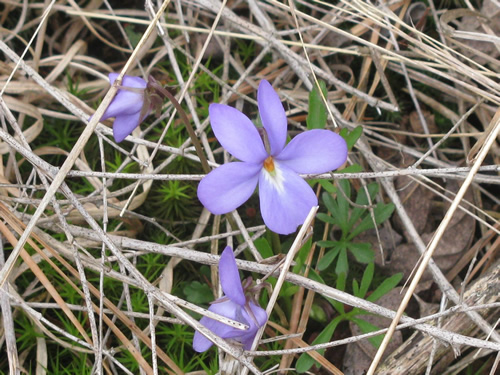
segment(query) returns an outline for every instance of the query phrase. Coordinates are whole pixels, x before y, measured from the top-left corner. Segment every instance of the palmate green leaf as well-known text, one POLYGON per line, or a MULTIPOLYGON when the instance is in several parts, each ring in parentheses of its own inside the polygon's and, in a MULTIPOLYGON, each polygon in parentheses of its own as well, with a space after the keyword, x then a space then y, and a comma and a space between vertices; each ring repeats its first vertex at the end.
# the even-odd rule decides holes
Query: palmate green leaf
POLYGON ((348 242, 347 246, 358 262, 367 264, 368 263, 372 262, 374 259, 374 253, 372 249, 371 244, 367 243, 348 242))
POLYGON ((351 240, 361 233, 367 230, 374 228, 374 226, 380 224, 389 218, 392 214, 395 208, 394 204, 390 203, 386 204, 382 203, 378 203, 374 208, 373 211, 375 219, 375 224, 372 218, 369 214, 364 217, 360 224, 353 229, 349 234, 347 238, 349 241, 351 240))
MULTIPOLYGON (((332 320, 315 339, 312 344, 313 345, 324 343, 330 341, 337 326, 343 319, 342 315, 332 320)), ((317 367, 319 365, 313 358, 306 353, 303 353, 299 358, 296 364, 296 368, 298 373, 303 373, 307 371, 316 363, 317 367)), ((322 355, 326 349, 321 349, 316 351, 322 355)))
MULTIPOLYGON (((326 127, 327 119, 327 110, 322 97, 319 90, 317 86, 315 86, 309 95, 309 111, 306 120, 308 130, 315 129, 323 129, 326 127)), ((319 81, 320 88, 326 99, 327 95, 327 91, 325 82, 319 81)))
POLYGON ((394 288, 399 283, 402 278, 402 273, 398 273, 384 280, 366 299, 367 301, 374 302, 394 288))
POLYGON ((323 201, 325 205, 332 215, 332 219, 327 219, 325 216, 321 216, 321 220, 327 220, 331 221, 331 224, 335 224, 339 226, 343 232, 343 233, 347 233, 348 229, 347 225, 348 205, 346 200, 342 196, 342 204, 340 201, 339 195, 337 195, 337 199, 334 199, 329 193, 325 192, 322 195, 323 201))

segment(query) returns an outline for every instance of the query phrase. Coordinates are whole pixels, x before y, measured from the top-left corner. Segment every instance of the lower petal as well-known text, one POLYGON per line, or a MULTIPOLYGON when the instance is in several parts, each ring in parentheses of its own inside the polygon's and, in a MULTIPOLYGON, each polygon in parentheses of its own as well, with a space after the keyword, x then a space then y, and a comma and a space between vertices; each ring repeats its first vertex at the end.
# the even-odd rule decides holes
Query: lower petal
POLYGON ((113 125, 113 135, 116 142, 118 143, 124 140, 127 136, 131 134, 134 129, 139 125, 140 121, 140 111, 131 115, 121 115, 116 118, 113 125))
POLYGON ((265 310, 252 302, 249 302, 250 309, 252 309, 253 317, 249 317, 246 311, 244 311, 243 315, 250 324, 250 328, 248 331, 244 331, 244 333, 241 337, 240 340, 243 345, 245 350, 250 350, 256 334, 259 328, 263 326, 267 321, 268 318, 265 310), (256 326, 253 318, 254 318, 258 324, 256 326))
POLYGON ((223 214, 234 210, 248 200, 254 191, 259 177, 259 172, 262 167, 260 164, 256 164, 243 162, 233 162, 221 166, 212 171, 202 179, 198 187, 198 197, 201 202, 208 210, 214 214, 223 214))
POLYGON ((312 207, 318 204, 317 198, 312 189, 307 183, 293 171, 275 160, 275 177, 263 169, 260 174, 259 181, 259 190, 261 213, 265 224, 273 231, 280 234, 289 234, 295 231, 299 225, 303 223, 312 207))
POLYGON ((275 158, 285 165, 297 173, 324 173, 339 168, 347 160, 347 146, 345 140, 339 135, 329 130, 314 129, 300 134, 293 138, 280 154, 275 158))
MULTIPOLYGON (((230 326, 207 317, 203 317, 200 321, 201 324, 218 336, 222 338, 231 338, 240 335, 243 331, 230 326)), ((213 312, 231 319, 236 320, 236 313, 241 307, 229 300, 219 303, 216 301, 209 307, 209 311, 213 312)), ((193 340, 193 349, 198 352, 203 352, 209 349, 214 344, 202 334, 196 331, 193 340)))

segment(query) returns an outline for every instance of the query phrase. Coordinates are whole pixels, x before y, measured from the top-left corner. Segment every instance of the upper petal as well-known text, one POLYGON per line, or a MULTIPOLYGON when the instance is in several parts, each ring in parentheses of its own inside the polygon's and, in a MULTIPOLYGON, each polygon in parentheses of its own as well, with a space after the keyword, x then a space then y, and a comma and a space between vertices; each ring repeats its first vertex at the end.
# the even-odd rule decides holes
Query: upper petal
MULTIPOLYGON (((143 92, 129 91, 125 89, 119 89, 117 93, 101 118, 103 120, 121 115, 130 115, 137 112, 141 112, 144 102, 143 92)), ((146 88, 147 84, 141 77, 124 76, 121 86, 142 90, 146 88)), ((110 84, 113 84, 118 76, 118 73, 110 73, 109 76, 110 84)))
POLYGON ((221 166, 212 171, 199 182, 198 189, 198 197, 201 202, 208 210, 214 214, 223 214, 232 211, 244 203, 251 195, 254 191, 259 177, 259 172, 262 166, 258 164, 243 162, 233 162, 221 166))
POLYGON ((271 155, 277 155, 282 151, 286 141, 287 131, 287 119, 284 108, 278 95, 267 80, 262 80, 260 83, 257 94, 258 104, 262 124, 266 131, 271 149, 271 155))
POLYGON ((246 299, 241 282, 233 251, 228 245, 222 252, 219 263, 219 277, 223 292, 230 300, 242 306, 246 303, 246 299))
POLYGON ((347 156, 347 145, 344 139, 340 135, 328 130, 315 129, 300 134, 293 138, 276 158, 280 163, 280 165, 285 165, 297 173, 324 173, 336 169, 346 162, 347 156))
POLYGON ((248 117, 233 107, 221 104, 211 104, 209 107, 209 115, 212 128, 216 137, 223 147, 231 154, 238 159, 248 162, 262 162, 267 156, 262 140, 257 129, 248 117))
POLYGON ((273 231, 280 234, 289 234, 295 231, 298 225, 302 224, 307 216, 311 208, 318 203, 316 196, 310 186, 300 177, 293 171, 279 162, 275 160, 275 177, 273 177, 263 168, 259 178, 259 190, 261 213, 265 224, 273 231))
POLYGON ((130 115, 121 115, 117 116, 113 124, 113 135, 116 142, 118 143, 124 140, 127 136, 131 134, 134 129, 139 125, 140 121, 139 116, 140 118, 140 112, 137 112, 130 115))
MULTIPOLYGON (((137 88, 141 88, 143 89, 147 87, 147 82, 143 79, 139 77, 134 76, 124 75, 123 77, 121 86, 128 87, 137 88)), ((108 77, 111 85, 112 85, 119 75, 118 73, 109 73, 108 77)))

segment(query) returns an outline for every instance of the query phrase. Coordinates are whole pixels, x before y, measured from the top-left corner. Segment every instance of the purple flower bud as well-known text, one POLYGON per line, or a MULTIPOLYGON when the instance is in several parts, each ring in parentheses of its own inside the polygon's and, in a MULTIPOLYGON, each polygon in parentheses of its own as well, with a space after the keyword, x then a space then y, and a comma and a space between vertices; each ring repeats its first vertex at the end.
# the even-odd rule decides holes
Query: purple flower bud
MULTIPOLYGON (((164 98, 165 98, 164 89, 154 78, 150 76, 147 83, 143 78, 125 75, 122 80, 122 84, 119 88, 115 96, 101 118, 102 121, 115 116, 113 127, 113 135, 116 142, 122 142, 152 111, 156 111, 156 115, 159 115, 164 98)), ((112 85, 119 75, 118 73, 109 73, 110 84, 112 85)))
MULTIPOLYGON (((226 247, 221 255, 219 263, 219 273, 220 281, 224 296, 211 303, 209 310, 213 312, 249 326, 248 330, 241 330, 204 316, 199 322, 214 333, 222 338, 235 340, 243 344, 244 350, 249 350, 259 328, 265 324, 267 320, 267 314, 256 302, 250 292, 249 283, 245 283, 246 288, 243 287, 241 281, 233 252, 230 247, 226 247)), ((203 352, 209 349, 213 343, 200 333, 195 331, 193 342, 193 349, 198 352, 203 352)))

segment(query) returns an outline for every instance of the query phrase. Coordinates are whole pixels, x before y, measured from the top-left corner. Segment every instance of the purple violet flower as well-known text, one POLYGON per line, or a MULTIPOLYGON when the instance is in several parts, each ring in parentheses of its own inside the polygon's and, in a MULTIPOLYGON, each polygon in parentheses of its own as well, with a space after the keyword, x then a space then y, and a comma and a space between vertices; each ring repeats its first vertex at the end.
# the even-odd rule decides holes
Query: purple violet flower
MULTIPOLYGON (((163 92, 165 89, 151 76, 148 78, 148 82, 139 77, 125 75, 122 80, 122 84, 117 93, 101 118, 102 121, 115 116, 113 127, 113 135, 116 142, 121 142, 150 114, 153 109, 158 117, 163 100, 166 96, 163 92)), ((111 86, 120 74, 117 73, 109 73, 109 79, 111 86)))
MULTIPOLYGON (((211 303, 208 310, 239 322, 248 325, 250 329, 242 330, 230 326, 207 317, 203 317, 200 321, 204 326, 220 337, 226 339, 232 339, 242 343, 245 350, 249 350, 259 328, 265 324, 267 320, 267 313, 256 302, 251 285, 253 281, 251 277, 247 278, 242 285, 232 248, 228 246, 224 250, 221 255, 219 263, 219 273, 220 281, 224 296, 211 303)), ((198 352, 203 352, 209 349, 213 343, 196 330, 193 341, 193 349, 198 352)))
POLYGON ((268 81, 262 80, 257 93, 259 111, 263 128, 260 133, 247 116, 236 109, 223 104, 210 104, 209 111, 212 129, 219 142, 230 154, 242 161, 225 164, 210 172, 200 183, 198 189, 198 198, 207 209, 214 214, 223 214, 232 211, 249 199, 258 182, 261 212, 264 222, 272 231, 281 234, 288 234, 294 232, 298 225, 302 224, 311 208, 319 203, 311 187, 297 174, 316 174, 328 172, 341 166, 347 160, 347 145, 343 138, 332 131, 318 129, 307 131, 296 136, 286 146, 287 128, 287 118, 279 97, 268 81))

